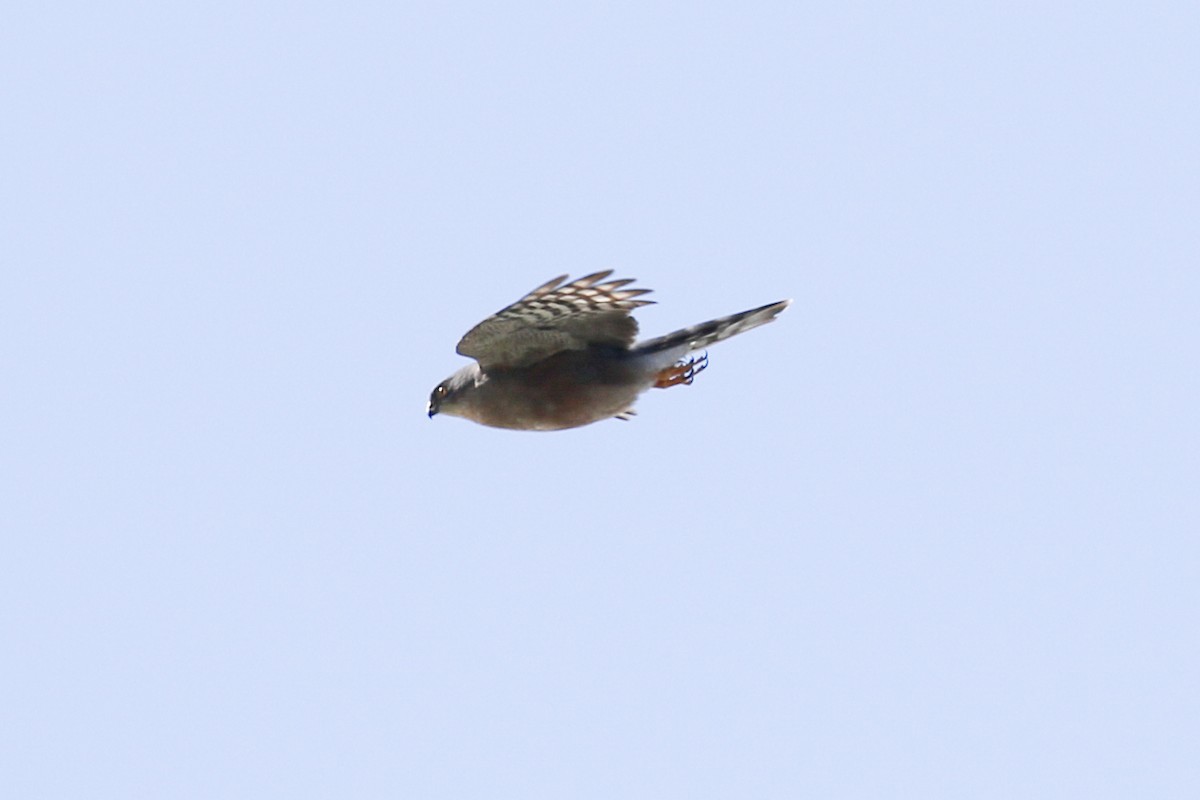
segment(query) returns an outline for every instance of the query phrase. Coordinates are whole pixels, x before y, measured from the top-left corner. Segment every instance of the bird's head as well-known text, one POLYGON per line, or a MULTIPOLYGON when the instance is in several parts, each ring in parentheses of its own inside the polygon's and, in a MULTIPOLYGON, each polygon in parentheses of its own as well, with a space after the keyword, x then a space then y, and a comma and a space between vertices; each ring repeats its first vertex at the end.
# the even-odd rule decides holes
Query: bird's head
POLYGON ((431 393, 427 410, 430 418, 439 413, 443 413, 455 416, 464 416, 463 403, 476 387, 486 379, 477 362, 464 367, 437 385, 431 393))

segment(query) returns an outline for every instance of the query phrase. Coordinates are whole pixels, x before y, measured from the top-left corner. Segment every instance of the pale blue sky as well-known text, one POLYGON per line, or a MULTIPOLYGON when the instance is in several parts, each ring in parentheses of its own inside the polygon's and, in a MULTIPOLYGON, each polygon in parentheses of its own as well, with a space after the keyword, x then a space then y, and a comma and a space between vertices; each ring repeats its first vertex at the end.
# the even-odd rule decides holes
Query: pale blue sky
POLYGON ((0 24, 1 419, 0 784, 11 798, 1018 798, 1200 797, 1200 515, 1199 511, 1200 15, 1191 4, 424 4, 16 4, 0 24), (646 396, 637 419, 553 434, 507 433, 423 413, 430 388, 463 363, 452 347, 472 324, 552 276, 611 268, 657 291, 639 317, 647 336, 789 296, 796 302, 777 323, 716 347, 697 385, 646 396))

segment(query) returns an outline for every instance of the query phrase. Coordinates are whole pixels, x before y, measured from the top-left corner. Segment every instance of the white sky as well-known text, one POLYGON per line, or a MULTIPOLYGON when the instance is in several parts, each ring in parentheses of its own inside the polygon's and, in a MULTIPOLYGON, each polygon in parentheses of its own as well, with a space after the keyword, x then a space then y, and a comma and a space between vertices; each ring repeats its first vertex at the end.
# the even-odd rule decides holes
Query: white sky
POLYGON ((1199 482, 1200 52, 1191 4, 828 4, 827 10, 790 4, 464 4, 106 4, 17 4, 0 27, 0 365, 0 641, 0 781, 11 798, 403 798, 1200 797, 1199 482), (696 386, 647 395, 636 419, 554 434, 516 434, 423 414, 430 389, 464 362, 452 349, 468 327, 550 277, 610 268, 657 291, 639 315, 646 336, 790 296, 797 302, 777 323, 715 347, 696 386))

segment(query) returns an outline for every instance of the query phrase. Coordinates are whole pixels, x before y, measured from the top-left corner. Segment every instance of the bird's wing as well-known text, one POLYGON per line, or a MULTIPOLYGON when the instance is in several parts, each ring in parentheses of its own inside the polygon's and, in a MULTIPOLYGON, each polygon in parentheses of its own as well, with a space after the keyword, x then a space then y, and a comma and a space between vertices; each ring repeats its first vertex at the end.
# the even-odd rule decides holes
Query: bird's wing
POLYGON ((465 334, 456 347, 459 354, 476 359, 484 369, 521 367, 528 366, 559 352, 582 349, 593 343, 629 349, 637 336, 638 325, 630 315, 634 309, 654 302, 635 298, 648 293, 648 289, 624 289, 633 279, 604 281, 613 271, 609 270, 591 274, 568 283, 566 275, 560 276, 538 287, 519 300, 484 320, 465 334))

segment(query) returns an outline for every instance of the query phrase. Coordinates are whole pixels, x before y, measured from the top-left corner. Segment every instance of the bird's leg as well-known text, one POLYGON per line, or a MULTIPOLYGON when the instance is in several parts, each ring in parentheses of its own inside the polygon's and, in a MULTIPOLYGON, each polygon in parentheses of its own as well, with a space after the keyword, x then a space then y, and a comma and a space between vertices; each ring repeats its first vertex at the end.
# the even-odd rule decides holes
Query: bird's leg
POLYGON ((708 365, 707 353, 703 353, 698 357, 693 356, 679 363, 660 371, 654 384, 654 388, 666 388, 677 385, 691 385, 696 375, 703 371, 708 365))

